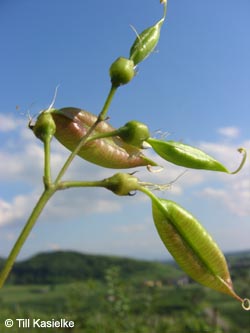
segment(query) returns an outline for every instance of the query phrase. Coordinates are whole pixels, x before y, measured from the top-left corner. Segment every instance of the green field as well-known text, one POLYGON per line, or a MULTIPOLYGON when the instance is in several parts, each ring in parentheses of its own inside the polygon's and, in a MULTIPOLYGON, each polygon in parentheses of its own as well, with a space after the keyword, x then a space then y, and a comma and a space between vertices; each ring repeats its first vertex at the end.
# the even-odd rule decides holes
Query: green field
MULTIPOLYGON (((55 273, 50 283, 17 284, 9 283, 0 291, 0 303, 1 309, 0 332, 71 332, 102 333, 200 333, 204 332, 249 333, 250 321, 250 313, 243 310, 240 303, 226 295, 221 294, 202 287, 191 281, 172 264, 143 262, 123 259, 101 257, 102 262, 106 258, 106 263, 103 268, 103 274, 99 271, 99 278, 92 278, 89 270, 89 277, 85 279, 61 283, 56 282, 55 273), (8 318, 23 318, 47 320, 54 320, 64 319, 74 321, 75 328, 19 328, 16 321, 13 328, 4 328, 4 320, 8 318), (126 274, 126 264, 131 268, 126 274)), ((234 256, 230 260, 235 289, 243 297, 249 297, 250 274, 249 257, 246 256, 236 260, 234 256)), ((28 277, 32 281, 31 266, 29 266, 30 270, 26 271, 28 277)), ((99 257, 92 257, 94 261, 99 261, 99 257)), ((89 261, 89 265, 98 268, 89 261)), ((37 268, 42 267, 35 263, 37 268)), ((48 255, 47 260, 52 261, 48 255)))

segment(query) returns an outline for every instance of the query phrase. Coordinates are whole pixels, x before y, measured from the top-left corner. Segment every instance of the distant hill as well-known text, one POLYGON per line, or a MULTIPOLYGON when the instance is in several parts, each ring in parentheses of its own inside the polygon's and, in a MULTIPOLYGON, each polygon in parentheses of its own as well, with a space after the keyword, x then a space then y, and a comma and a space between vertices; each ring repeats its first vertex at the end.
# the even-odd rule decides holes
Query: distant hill
POLYGON ((107 269, 113 266, 118 267, 120 270, 121 276, 126 279, 133 278, 134 280, 143 278, 152 279, 168 279, 177 278, 183 274, 174 264, 139 260, 110 256, 84 254, 76 252, 66 251, 58 251, 54 252, 41 253, 23 261, 17 262, 14 266, 7 283, 18 284, 44 284, 63 283, 81 280, 95 279, 100 280, 104 280, 107 269))
MULTIPOLYGON (((76 281, 82 281, 90 279, 104 280, 107 269, 114 266, 119 268, 121 275, 124 279, 131 279, 141 281, 145 279, 158 279, 164 281, 173 281, 185 275, 174 262, 162 262, 139 260, 113 256, 93 255, 70 251, 43 252, 25 260, 15 263, 7 283, 16 284, 45 284, 64 283, 76 281)), ((250 266, 250 250, 243 252, 233 253, 226 255, 230 269, 232 275, 239 274, 244 275, 249 274, 250 266)), ((0 258, 0 268, 3 264, 3 259, 0 258)))

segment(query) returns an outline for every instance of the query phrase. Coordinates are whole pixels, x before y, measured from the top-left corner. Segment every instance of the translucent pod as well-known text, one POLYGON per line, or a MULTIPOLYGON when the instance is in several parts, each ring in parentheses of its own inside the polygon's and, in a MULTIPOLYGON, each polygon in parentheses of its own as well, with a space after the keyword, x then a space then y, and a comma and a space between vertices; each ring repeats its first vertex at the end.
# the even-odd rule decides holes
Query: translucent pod
POLYGON ((152 209, 154 222, 160 237, 168 250, 182 269, 193 279, 203 285, 229 295, 243 303, 243 301, 234 291, 226 260, 223 254, 218 246, 209 234, 194 216, 173 201, 158 198, 150 194, 152 201, 152 209))

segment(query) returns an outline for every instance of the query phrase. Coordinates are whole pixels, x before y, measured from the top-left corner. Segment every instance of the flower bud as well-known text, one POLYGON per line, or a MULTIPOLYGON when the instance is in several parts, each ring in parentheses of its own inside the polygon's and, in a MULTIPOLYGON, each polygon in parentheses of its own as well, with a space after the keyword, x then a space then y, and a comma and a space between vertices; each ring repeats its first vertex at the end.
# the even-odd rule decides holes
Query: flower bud
POLYGON ((148 139, 150 136, 149 130, 147 126, 143 123, 134 120, 127 123, 122 127, 117 131, 119 131, 119 135, 125 142, 138 148, 141 148, 144 141, 148 139))
POLYGON ((110 68, 110 75, 112 84, 117 87, 121 85, 127 84, 128 82, 132 80, 135 74, 134 67, 134 62, 131 60, 126 58, 120 57, 115 61, 113 62, 110 68))
POLYGON ((105 182, 105 187, 117 195, 121 196, 132 195, 133 192, 137 190, 139 186, 138 183, 138 179, 132 175, 131 174, 121 173, 117 173, 111 177, 104 180, 105 182))
POLYGON ((34 126, 30 126, 36 136, 43 142, 48 139, 51 140, 56 130, 56 126, 52 116, 50 112, 46 112, 46 110, 39 115, 39 116, 34 126))

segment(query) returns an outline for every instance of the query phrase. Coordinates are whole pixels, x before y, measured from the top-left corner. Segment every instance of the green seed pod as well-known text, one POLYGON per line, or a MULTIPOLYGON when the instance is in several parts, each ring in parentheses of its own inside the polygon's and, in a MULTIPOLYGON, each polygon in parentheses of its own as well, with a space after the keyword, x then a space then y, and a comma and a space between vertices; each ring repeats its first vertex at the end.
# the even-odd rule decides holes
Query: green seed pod
POLYGON ((42 141, 44 142, 46 140, 51 140, 56 130, 56 126, 52 116, 50 112, 46 112, 46 110, 42 112, 41 112, 35 124, 36 125, 29 125, 29 126, 33 131, 36 136, 42 141))
POLYGON ((118 129, 118 135, 127 143, 139 148, 141 148, 144 141, 148 139, 150 135, 148 127, 143 123, 134 120, 128 122, 122 127, 118 129))
POLYGON ((115 61, 113 62, 110 68, 110 74, 112 85, 116 87, 126 84, 132 80, 135 74, 134 66, 134 62, 132 60, 121 57, 120 57, 115 61))
POLYGON ((193 279, 203 285, 229 295, 242 302, 244 301, 234 292, 232 283, 224 255, 208 233, 194 217, 187 211, 174 202, 167 200, 158 198, 153 195, 151 196, 154 222, 160 237, 168 250, 183 270, 193 279))
POLYGON ((137 37, 130 50, 130 59, 133 60, 134 64, 136 65, 142 61, 150 55, 154 50, 159 41, 161 28, 162 25, 164 20, 162 19, 155 24, 155 25, 150 27, 146 29, 137 37))
POLYGON ((179 142, 171 141, 163 141, 151 138, 150 137, 147 141, 152 147, 156 153, 164 159, 174 164, 188 168, 209 170, 229 173, 229 171, 219 162, 199 149, 179 142))
MULTIPOLYGON (((120 137, 116 136, 114 137, 110 137, 98 139, 88 142, 82 147, 78 154, 82 158, 90 162, 107 168, 120 169, 151 165, 153 166, 157 164, 142 154, 141 150, 125 143, 120 137)), ((73 151, 81 139, 87 132, 92 125, 96 122, 97 118, 96 116, 86 111, 77 108, 69 107, 58 110, 54 110, 51 114, 56 124, 56 131, 55 136, 59 142, 71 151, 73 151)), ((102 121, 97 126, 95 130, 92 134, 93 136, 110 132, 116 130, 106 122, 102 121)))

